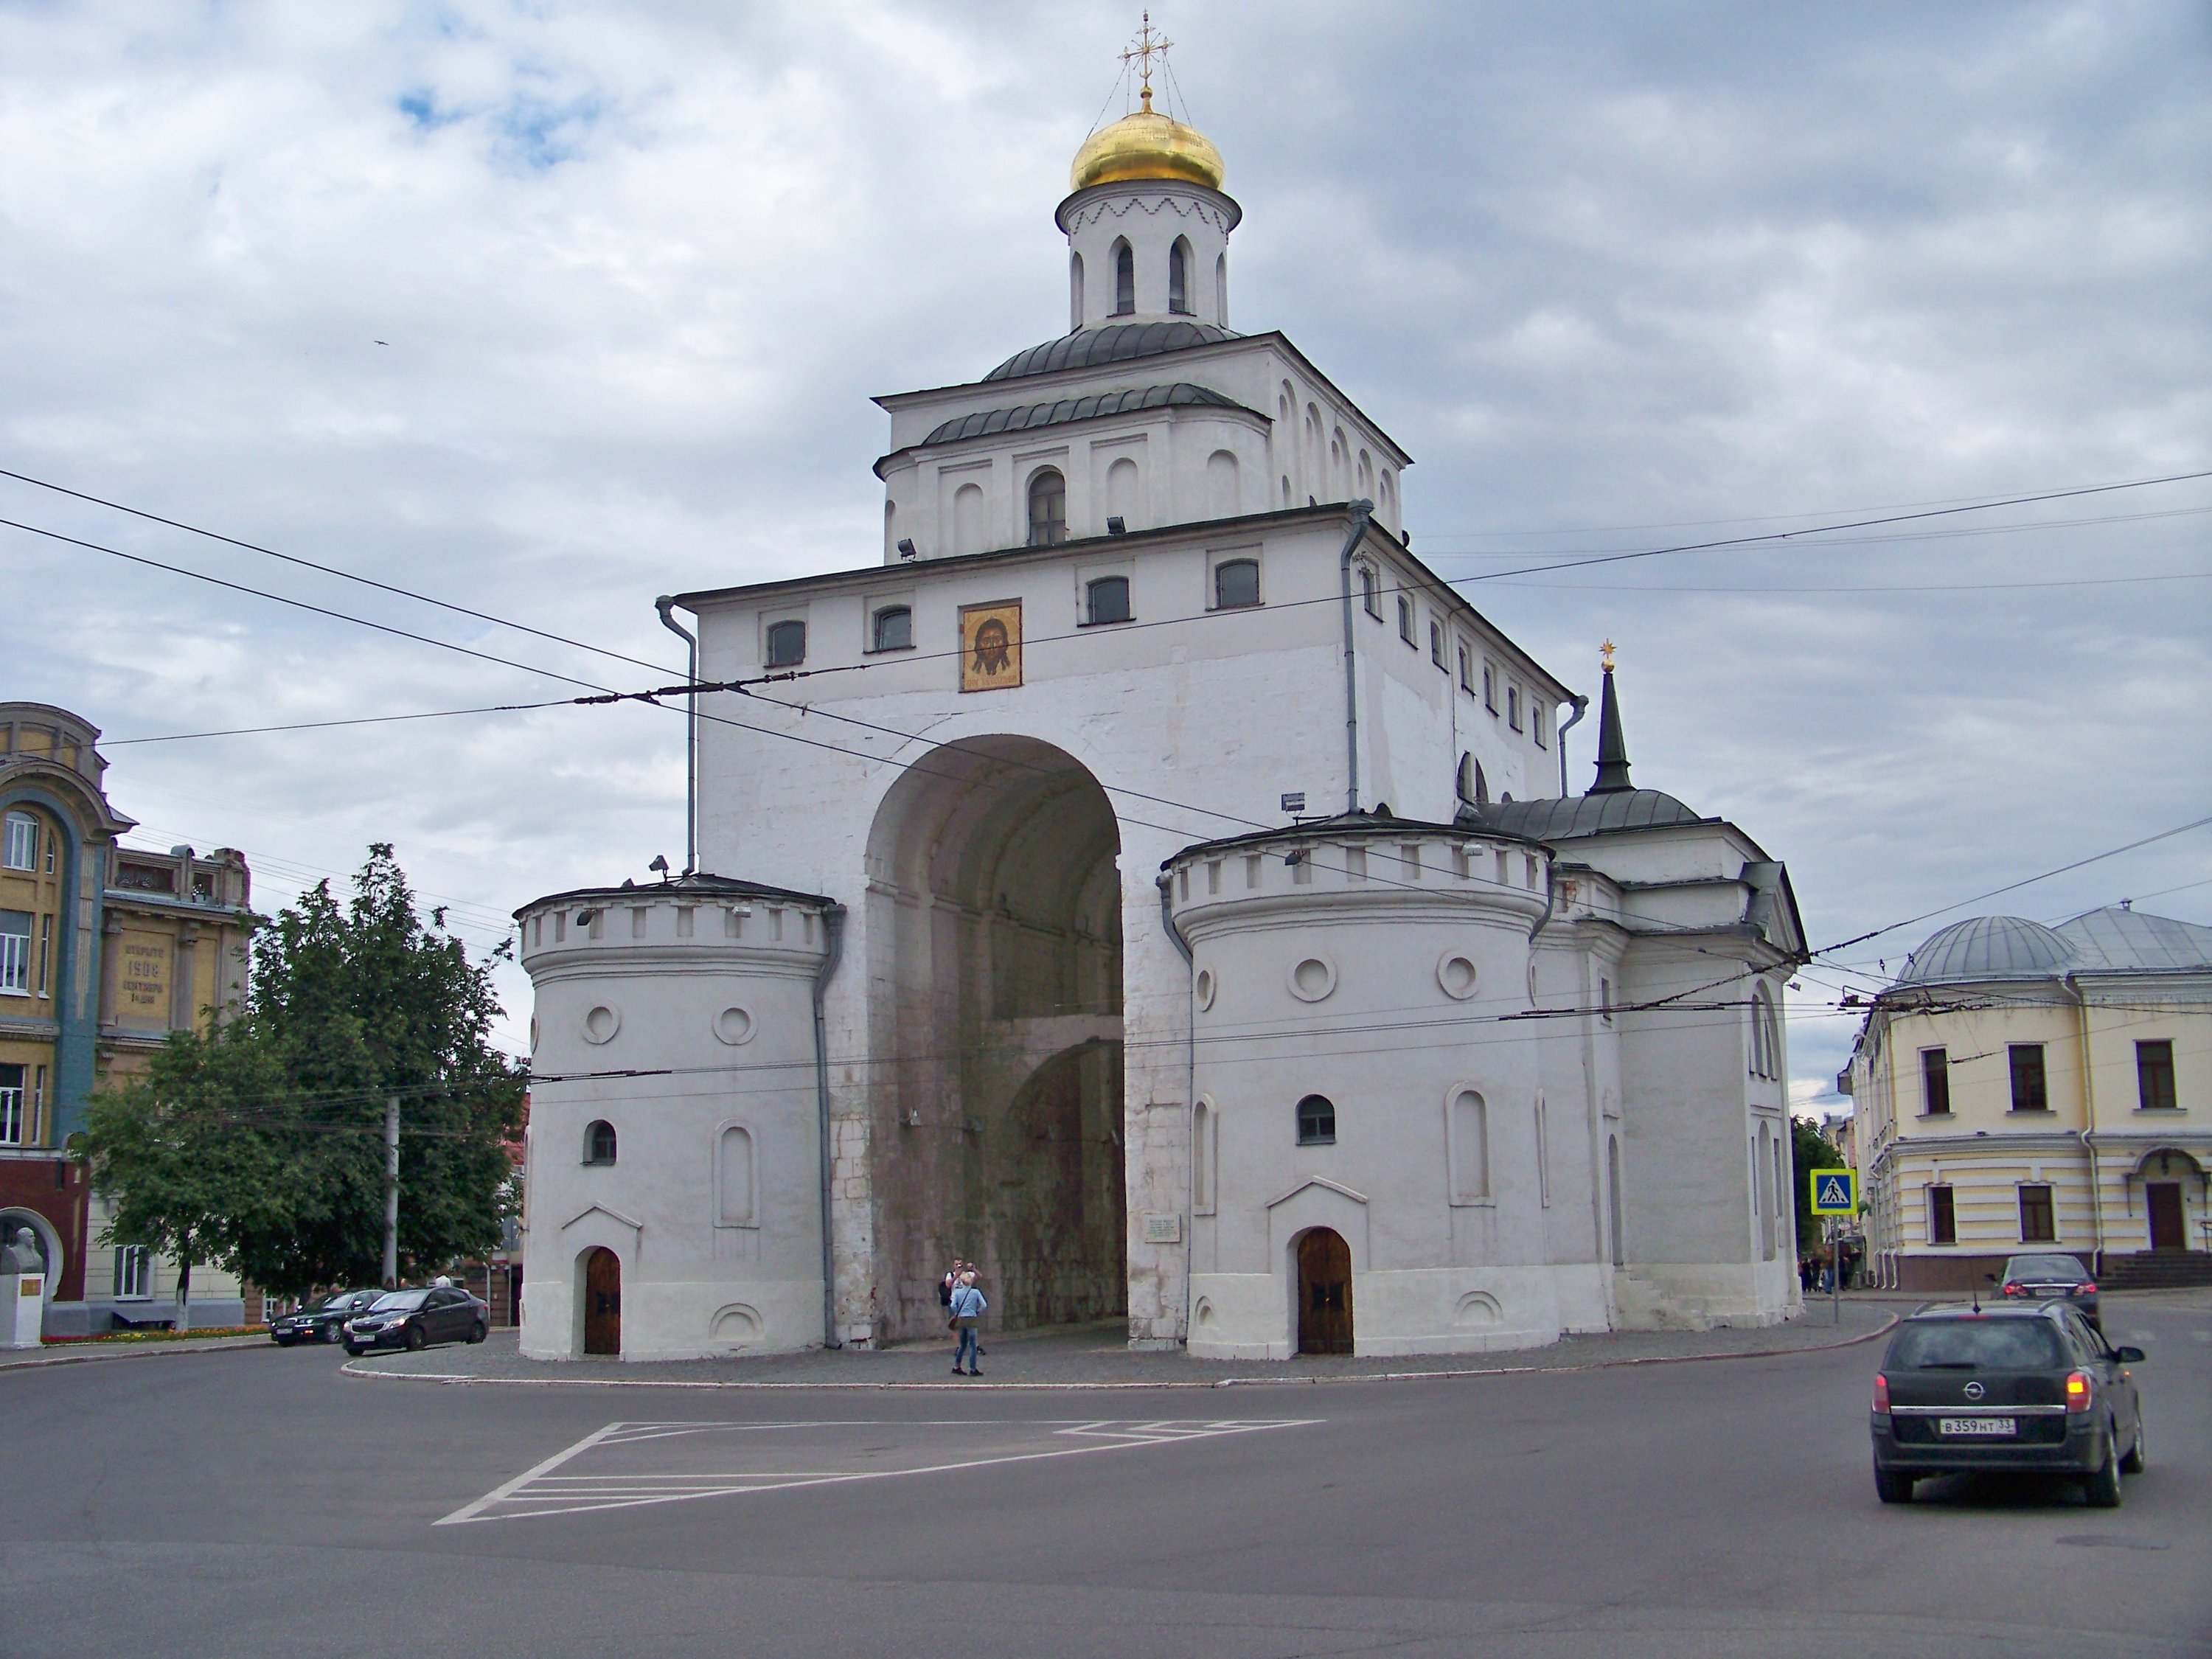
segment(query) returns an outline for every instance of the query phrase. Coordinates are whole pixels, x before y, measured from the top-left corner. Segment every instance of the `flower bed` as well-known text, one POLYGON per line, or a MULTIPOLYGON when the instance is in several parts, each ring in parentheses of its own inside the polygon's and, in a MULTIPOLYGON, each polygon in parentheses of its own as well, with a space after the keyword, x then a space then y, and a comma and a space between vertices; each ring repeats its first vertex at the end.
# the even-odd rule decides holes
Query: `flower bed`
POLYGON ((267 1334, 266 1324, 232 1327, 197 1328, 183 1332, 155 1330, 108 1332, 80 1336, 41 1336, 41 1346, 54 1346, 179 1341, 267 1334))

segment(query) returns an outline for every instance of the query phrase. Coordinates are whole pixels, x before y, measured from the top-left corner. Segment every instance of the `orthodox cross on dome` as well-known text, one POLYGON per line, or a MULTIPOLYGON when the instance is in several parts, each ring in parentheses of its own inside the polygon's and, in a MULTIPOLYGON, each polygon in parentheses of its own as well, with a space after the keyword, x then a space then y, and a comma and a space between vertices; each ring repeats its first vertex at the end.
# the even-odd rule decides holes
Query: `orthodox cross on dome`
POLYGON ((1174 44, 1152 28, 1147 9, 1141 14, 1142 23, 1131 47, 1120 55, 1125 65, 1135 64, 1142 83, 1140 93, 1143 112, 1152 113, 1152 77, 1154 59, 1157 56, 1164 68, 1166 53, 1174 44))

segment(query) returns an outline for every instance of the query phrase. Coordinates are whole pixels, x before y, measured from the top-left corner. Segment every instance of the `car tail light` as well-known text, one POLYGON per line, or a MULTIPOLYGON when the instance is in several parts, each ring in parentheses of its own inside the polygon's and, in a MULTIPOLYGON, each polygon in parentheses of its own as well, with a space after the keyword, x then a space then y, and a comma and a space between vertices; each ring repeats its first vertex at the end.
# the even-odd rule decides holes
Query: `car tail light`
POLYGON ((2094 1295, 2097 1293, 2098 1288, 2094 1282, 2085 1281, 2075 1286, 2074 1293, 2077 1295, 2094 1295))
POLYGON ((2069 1374, 2065 1381, 2066 1410, 2069 1414, 2086 1413, 2089 1408, 2091 1395, 2091 1380, 2087 1373, 2077 1370, 2069 1374))
POLYGON ((2027 1292, 2026 1285, 2020 1281, 2011 1281, 2002 1285, 2002 1294, 2008 1297, 2025 1296, 2027 1292))
POLYGON ((1888 1386, 1886 1376, 1878 1372, 1874 1382, 1872 1406, 1873 1412, 1879 1414, 1887 1414, 1891 1411, 1888 1386))

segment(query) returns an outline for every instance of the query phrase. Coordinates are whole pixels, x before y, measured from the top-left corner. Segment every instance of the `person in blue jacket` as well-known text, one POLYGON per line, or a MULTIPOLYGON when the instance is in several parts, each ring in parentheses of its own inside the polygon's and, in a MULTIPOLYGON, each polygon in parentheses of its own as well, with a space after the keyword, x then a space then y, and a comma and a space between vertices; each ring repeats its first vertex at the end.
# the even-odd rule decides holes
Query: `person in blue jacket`
POLYGON ((959 1336, 951 1371, 957 1376, 963 1374, 964 1358, 966 1376, 980 1376, 975 1361, 979 1351, 977 1340, 979 1321, 989 1304, 977 1286, 974 1272, 963 1273, 959 1282, 952 1292, 950 1303, 951 1319, 959 1336))

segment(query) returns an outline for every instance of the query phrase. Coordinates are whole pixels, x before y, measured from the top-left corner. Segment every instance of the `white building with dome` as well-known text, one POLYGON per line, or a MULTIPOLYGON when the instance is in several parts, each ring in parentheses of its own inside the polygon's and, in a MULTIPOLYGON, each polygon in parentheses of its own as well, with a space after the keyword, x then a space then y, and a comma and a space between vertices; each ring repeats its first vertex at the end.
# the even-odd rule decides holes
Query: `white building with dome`
POLYGON ((883 546, 848 569, 662 599, 663 619, 696 641, 697 699, 690 857, 678 879, 555 893, 518 911, 536 994, 523 1351, 650 1358, 883 1343, 941 1333, 936 1280, 954 1256, 976 1261, 999 1323, 1125 1321, 1131 1343, 1219 1357, 1487 1351, 1618 1326, 1777 1322, 1796 1307, 1780 990, 1805 947, 1785 872, 1739 828, 1632 784, 1608 662, 1597 782, 1570 797, 1561 744, 1586 702, 1419 561, 1401 515, 1406 451, 1279 332, 1232 328, 1230 241, 1241 217, 1212 144, 1146 104, 1085 144, 1055 221, 1069 241, 1070 331, 963 384, 888 396, 883 546))
POLYGON ((2055 927, 2014 916, 1980 916, 1931 934, 1869 1010, 1840 1087, 1854 1099, 1869 1273, 1880 1284, 1909 1291, 1981 1289, 2009 1255, 2043 1249, 2075 1255, 2110 1287, 2212 1282, 2212 1206, 2206 1202, 2212 1162, 2212 929, 2122 906, 2091 911, 2055 927))

